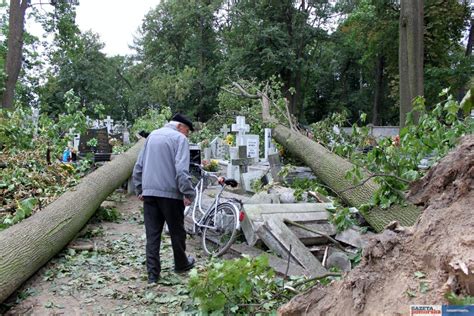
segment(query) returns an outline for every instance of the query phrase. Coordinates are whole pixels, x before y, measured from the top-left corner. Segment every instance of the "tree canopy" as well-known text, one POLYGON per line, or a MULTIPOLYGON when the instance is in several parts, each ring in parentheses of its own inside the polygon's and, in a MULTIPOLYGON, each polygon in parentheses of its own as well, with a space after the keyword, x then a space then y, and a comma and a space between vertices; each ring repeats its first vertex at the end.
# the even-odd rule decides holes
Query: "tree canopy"
MULTIPOLYGON (((399 31, 400 3, 392 0, 286 1, 266 0, 202 0, 188 1, 168 0, 162 2, 146 14, 134 44, 135 54, 131 56, 107 56, 101 51, 104 45, 98 35, 91 32, 81 32, 75 22, 75 5, 59 0, 48 14, 29 6, 26 18, 36 18, 53 40, 46 42, 25 34, 22 67, 16 87, 15 104, 37 106, 54 116, 64 111, 64 94, 72 89, 89 115, 111 115, 116 119, 126 118, 132 120, 151 108, 170 106, 173 112, 182 112, 200 121, 208 121, 222 107, 220 93, 225 86, 239 79, 258 82, 278 81, 281 94, 287 98, 289 111, 301 122, 307 124, 319 121, 331 113, 345 111, 354 122, 362 112, 367 113, 373 124, 399 124, 399 31), (37 46, 44 46, 44 53, 38 53, 37 46)), ((442 88, 450 87, 454 93, 462 94, 473 73, 472 55, 466 53, 466 42, 472 14, 468 1, 448 0, 425 0, 423 4, 423 60, 424 94, 429 103, 435 103, 442 88)), ((0 45, 0 89, 5 89, 8 22, 8 16, 6 12, 0 15, 3 36, 0 45)))

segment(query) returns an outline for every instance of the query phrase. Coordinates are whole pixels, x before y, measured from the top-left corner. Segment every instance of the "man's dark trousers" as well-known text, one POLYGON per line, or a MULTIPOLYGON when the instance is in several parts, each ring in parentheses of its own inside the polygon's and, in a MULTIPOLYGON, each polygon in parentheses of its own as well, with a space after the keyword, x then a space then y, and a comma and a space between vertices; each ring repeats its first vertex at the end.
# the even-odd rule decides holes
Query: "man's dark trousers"
POLYGON ((166 220, 171 238, 175 264, 175 269, 179 270, 188 265, 188 260, 185 252, 186 248, 186 233, 184 227, 184 205, 183 200, 150 196, 144 196, 144 218, 146 234, 146 263, 149 278, 156 278, 160 276, 161 269, 160 258, 160 253, 161 235, 166 220))

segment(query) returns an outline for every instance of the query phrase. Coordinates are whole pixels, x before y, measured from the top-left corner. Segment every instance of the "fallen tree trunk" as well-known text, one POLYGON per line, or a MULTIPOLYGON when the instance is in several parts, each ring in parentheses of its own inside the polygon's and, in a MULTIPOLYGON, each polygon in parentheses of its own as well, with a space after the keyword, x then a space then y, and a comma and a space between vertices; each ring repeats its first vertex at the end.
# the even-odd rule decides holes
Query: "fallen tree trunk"
POLYGON ((110 194, 130 177, 140 150, 143 145, 143 141, 139 141, 133 147, 110 162, 101 167, 81 180, 79 185, 66 192, 40 212, 0 233, 0 302, 2 302, 10 295, 24 282, 68 244, 88 221, 100 205, 110 194))
MULTIPOLYGON (((359 186, 354 186, 351 180, 345 178, 346 173, 353 168, 353 164, 339 156, 331 152, 321 145, 311 140, 307 137, 288 128, 282 125, 277 125, 273 130, 273 137, 290 152, 298 157, 310 167, 318 178, 340 196, 347 204, 357 207, 370 202, 373 195, 379 189, 379 185, 371 179, 359 186)), ((387 209, 374 208, 369 211, 360 211, 367 221, 375 230, 380 231, 389 223, 394 220, 398 220, 402 226, 412 226, 422 211, 415 206, 409 204, 405 206, 394 205, 387 209)), ((363 177, 367 179, 370 175, 366 172, 363 177)))

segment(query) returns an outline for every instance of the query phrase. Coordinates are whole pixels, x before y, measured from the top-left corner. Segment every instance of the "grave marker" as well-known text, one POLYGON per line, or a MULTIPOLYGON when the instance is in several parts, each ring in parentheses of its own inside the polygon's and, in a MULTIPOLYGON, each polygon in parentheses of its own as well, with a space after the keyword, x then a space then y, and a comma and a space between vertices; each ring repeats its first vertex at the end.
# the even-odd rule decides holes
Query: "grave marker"
POLYGON ((222 128, 220 130, 221 133, 223 133, 223 138, 225 139, 230 131, 230 130, 227 125, 228 124, 224 124, 222 128))
POLYGON ((112 133, 112 129, 114 120, 112 120, 110 116, 107 116, 107 119, 104 121, 107 128, 107 130, 109 134, 112 133))
POLYGON ((276 151, 276 149, 273 143, 272 142, 272 130, 269 128, 265 128, 265 132, 264 151, 264 160, 267 161, 268 161, 269 157, 270 154, 274 154, 276 151))
POLYGON ((231 165, 240 167, 239 168, 239 177, 240 189, 242 193, 245 193, 244 177, 243 174, 247 172, 248 172, 248 165, 252 164, 253 158, 247 158, 247 150, 246 146, 239 146, 238 149, 238 158, 236 159, 232 159, 231 161, 231 165))
POLYGON ((244 136, 245 144, 247 147, 247 158, 253 158, 255 162, 258 162, 259 158, 259 136, 257 135, 250 135, 250 134, 244 136))
POLYGON ((245 123, 245 117, 243 116, 237 116, 236 119, 236 124, 232 124, 232 131, 238 133, 236 142, 237 146, 240 146, 245 145, 244 140, 245 133, 250 131, 250 127, 249 125, 245 123))

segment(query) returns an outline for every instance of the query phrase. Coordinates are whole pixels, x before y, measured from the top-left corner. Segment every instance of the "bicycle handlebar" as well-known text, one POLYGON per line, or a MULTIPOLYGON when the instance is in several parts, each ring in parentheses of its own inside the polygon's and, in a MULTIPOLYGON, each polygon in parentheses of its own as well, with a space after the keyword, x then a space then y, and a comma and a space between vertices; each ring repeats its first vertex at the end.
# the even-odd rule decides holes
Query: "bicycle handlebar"
POLYGON ((190 163, 191 167, 192 166, 198 167, 201 172, 202 172, 204 177, 212 178, 218 181, 218 183, 222 186, 226 185, 230 185, 232 187, 236 187, 238 186, 238 182, 234 179, 225 179, 223 176, 222 179, 223 179, 220 183, 219 178, 221 178, 217 176, 203 169, 203 168, 200 164, 194 163, 190 163))

